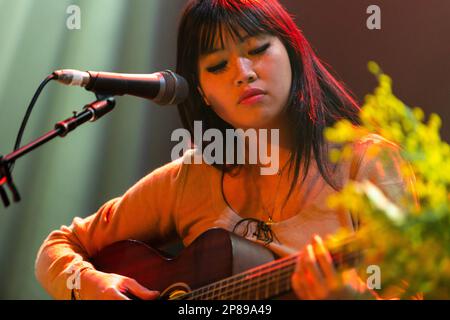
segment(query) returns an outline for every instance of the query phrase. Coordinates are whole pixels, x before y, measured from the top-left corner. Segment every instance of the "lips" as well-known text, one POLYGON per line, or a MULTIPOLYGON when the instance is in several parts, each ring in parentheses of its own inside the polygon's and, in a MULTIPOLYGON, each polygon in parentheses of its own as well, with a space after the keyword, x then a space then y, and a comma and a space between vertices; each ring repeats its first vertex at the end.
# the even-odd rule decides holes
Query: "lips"
POLYGON ((265 95, 267 93, 266 91, 259 88, 247 88, 240 97, 238 101, 238 105, 239 104, 244 100, 255 96, 261 95, 265 95))

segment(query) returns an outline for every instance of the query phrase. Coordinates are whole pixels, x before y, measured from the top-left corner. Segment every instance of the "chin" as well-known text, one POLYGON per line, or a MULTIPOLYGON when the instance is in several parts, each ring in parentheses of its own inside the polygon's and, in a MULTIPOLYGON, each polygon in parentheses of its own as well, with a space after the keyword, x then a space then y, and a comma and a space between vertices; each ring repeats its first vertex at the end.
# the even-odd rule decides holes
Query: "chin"
POLYGON ((270 121, 262 121, 258 122, 252 121, 254 122, 244 124, 240 126, 236 127, 237 128, 241 128, 245 130, 248 129, 273 129, 277 127, 270 123, 270 121))
POLYGON ((241 128, 266 128, 270 127, 270 124, 273 123, 273 116, 265 114, 265 113, 260 110, 256 111, 257 110, 252 110, 257 112, 251 112, 247 114, 246 115, 244 119, 244 117, 240 119, 239 123, 241 128))

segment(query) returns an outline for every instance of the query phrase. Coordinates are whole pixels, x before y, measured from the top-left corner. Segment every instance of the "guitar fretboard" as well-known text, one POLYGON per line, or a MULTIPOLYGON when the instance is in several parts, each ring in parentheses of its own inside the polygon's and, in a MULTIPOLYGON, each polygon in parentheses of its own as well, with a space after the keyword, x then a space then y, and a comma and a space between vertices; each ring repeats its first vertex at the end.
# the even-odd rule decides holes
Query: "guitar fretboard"
MULTIPOLYGON (((189 300, 262 300, 272 298, 287 293, 291 291, 291 277, 295 269, 296 264, 299 254, 295 254, 249 270, 214 283, 197 289, 183 295, 178 296, 176 299, 189 300)), ((355 265, 360 257, 360 252, 352 251, 341 250, 331 253, 336 268, 341 268, 355 265)))

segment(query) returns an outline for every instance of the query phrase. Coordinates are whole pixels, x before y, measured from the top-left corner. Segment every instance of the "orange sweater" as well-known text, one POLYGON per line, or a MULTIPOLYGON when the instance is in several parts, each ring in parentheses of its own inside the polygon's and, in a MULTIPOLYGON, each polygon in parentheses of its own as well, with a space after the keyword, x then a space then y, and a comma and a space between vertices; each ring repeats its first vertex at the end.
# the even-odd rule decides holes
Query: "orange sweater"
MULTIPOLYGON (((104 247, 114 242, 126 239, 134 239, 154 243, 161 243, 178 235, 183 241, 184 245, 188 245, 198 236, 209 228, 218 227, 231 231, 241 217, 226 204, 221 191, 221 172, 212 166, 205 164, 185 164, 184 160, 194 154, 191 149, 183 157, 155 170, 139 181, 121 197, 113 199, 104 204, 96 213, 84 219, 75 218, 70 226, 63 226, 58 230, 53 231, 44 241, 38 253, 35 268, 37 279, 51 296, 57 299, 70 299, 71 291, 67 285, 68 277, 77 269, 87 266, 92 267, 88 259, 104 247)), ((326 198, 335 191, 322 180, 315 165, 312 165, 305 182, 305 189, 301 210, 294 216, 286 220, 276 223, 271 227, 278 239, 268 246, 281 257, 296 252, 309 242, 314 233, 324 237, 335 232, 342 227, 353 229, 352 218, 348 212, 336 212, 327 207, 326 198)), ((396 147, 379 136, 371 135, 355 144, 355 156, 353 160, 340 163, 337 172, 339 180, 344 183, 350 179, 361 181, 368 179, 376 185, 392 200, 397 199, 404 193, 406 184, 399 171, 400 157, 396 147), (379 158, 371 158, 366 155, 367 147, 373 143, 381 143, 384 150, 389 152, 389 161, 383 161, 379 158)))

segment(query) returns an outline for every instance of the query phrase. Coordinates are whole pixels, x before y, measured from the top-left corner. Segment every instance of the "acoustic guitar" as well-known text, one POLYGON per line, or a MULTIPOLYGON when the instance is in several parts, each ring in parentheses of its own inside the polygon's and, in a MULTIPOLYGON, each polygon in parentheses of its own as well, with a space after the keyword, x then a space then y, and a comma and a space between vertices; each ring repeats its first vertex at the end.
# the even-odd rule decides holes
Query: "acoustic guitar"
MULTIPOLYGON (((161 299, 172 300, 249 300, 280 299, 294 299, 295 295, 291 289, 291 277, 294 270, 297 258, 297 254, 278 259, 269 249, 264 246, 222 229, 216 228, 207 231, 201 235, 189 246, 182 250, 180 254, 175 257, 168 256, 142 242, 134 240, 126 240, 118 242, 106 247, 90 259, 97 269, 104 272, 120 274, 134 279, 147 288, 161 292, 161 299)), ((341 268, 354 265, 359 256, 347 250, 343 246, 338 250, 330 251, 336 268, 341 268)))

